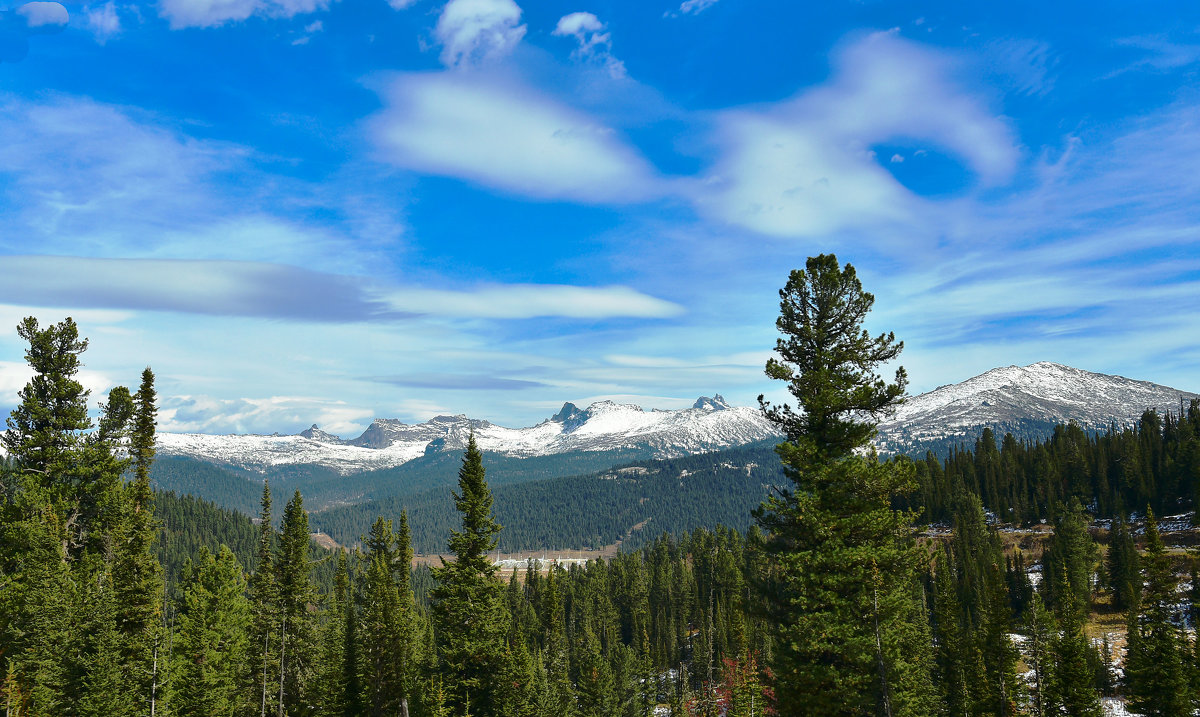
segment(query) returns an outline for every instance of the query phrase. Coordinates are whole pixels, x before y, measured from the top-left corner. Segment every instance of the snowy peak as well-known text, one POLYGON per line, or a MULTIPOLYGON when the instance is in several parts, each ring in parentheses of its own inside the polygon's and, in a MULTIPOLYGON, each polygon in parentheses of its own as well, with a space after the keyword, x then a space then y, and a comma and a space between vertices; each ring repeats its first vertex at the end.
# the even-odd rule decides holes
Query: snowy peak
POLYGON ((996 368, 958 384, 947 385, 909 399, 887 420, 879 425, 879 443, 882 450, 904 449, 906 445, 958 436, 974 436, 983 426, 1025 423, 1064 423, 1073 421, 1088 429, 1104 429, 1113 423, 1126 424, 1137 419, 1146 409, 1179 412, 1181 398, 1185 403, 1200 395, 1148 382, 1092 372, 1044 361, 1025 366, 1009 366, 996 368))
POLYGON ((712 397, 700 396, 694 403, 692 408, 710 411, 726 410, 724 409, 732 408, 718 392, 712 397))
POLYGON ((568 402, 550 419, 532 427, 512 429, 462 415, 438 416, 423 423, 408 424, 396 419, 377 419, 358 437, 346 441, 313 427, 294 436, 216 436, 197 434, 159 434, 159 450, 166 455, 183 455, 258 471, 289 464, 318 464, 345 474, 397 466, 424 455, 464 449, 472 432, 481 450, 509 456, 543 456, 574 452, 620 451, 636 450, 662 459, 729 448, 775 437, 776 431, 757 409, 732 407, 719 395, 699 398, 691 409, 646 411, 636 405, 600 400, 583 409, 568 402))
POLYGON ((328 433, 320 429, 316 423, 309 428, 296 435, 321 443, 339 445, 343 443, 342 439, 337 436, 328 433))

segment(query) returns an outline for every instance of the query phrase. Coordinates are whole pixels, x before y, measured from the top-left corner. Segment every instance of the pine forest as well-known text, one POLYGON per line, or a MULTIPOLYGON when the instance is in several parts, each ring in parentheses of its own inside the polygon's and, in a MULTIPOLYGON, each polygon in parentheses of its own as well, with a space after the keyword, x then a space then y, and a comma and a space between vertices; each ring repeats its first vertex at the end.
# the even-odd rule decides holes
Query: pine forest
MULTIPOLYGON (((594 544, 622 537, 627 481, 552 478, 492 489, 474 437, 461 457, 451 512, 414 499, 374 502, 309 518, 302 494, 256 485, 256 520, 187 495, 153 490, 157 400, 154 371, 147 367, 134 390, 114 387, 94 408, 79 376, 87 341, 71 318, 48 326, 28 317, 18 327, 33 374, 7 422, 0 480, 0 697, 7 716, 114 715, 646 717, 1063 715, 1100 717, 1114 709, 1155 717, 1195 715, 1200 709, 1200 553, 1174 538, 1179 518, 1200 503, 1200 402, 1099 433, 1064 424, 1042 439, 985 434, 942 455, 883 457, 870 448, 876 426, 907 394, 904 368, 893 370, 904 343, 862 328, 874 302, 850 265, 821 254, 793 273, 780 293, 779 339, 765 372, 787 389, 793 403, 759 402, 785 439, 773 448, 745 448, 744 455, 774 460, 739 483, 684 496, 651 472, 641 485, 663 509, 649 527, 610 557, 575 563, 531 561, 504 574, 492 555, 499 543, 530 549, 594 544), (338 542, 313 542, 316 522, 338 542)), ((703 456, 683 462, 702 471, 703 456)))

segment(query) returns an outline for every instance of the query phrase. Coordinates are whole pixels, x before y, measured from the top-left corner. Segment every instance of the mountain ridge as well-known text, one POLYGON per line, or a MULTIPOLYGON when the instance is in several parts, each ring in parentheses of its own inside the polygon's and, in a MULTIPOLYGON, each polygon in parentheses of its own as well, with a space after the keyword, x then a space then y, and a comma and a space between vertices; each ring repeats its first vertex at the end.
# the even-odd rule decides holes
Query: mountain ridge
MULTIPOLYGON (((535 425, 513 429, 462 414, 437 416, 422 423, 408 424, 397 419, 377 418, 358 437, 346 439, 327 433, 315 425, 295 435, 253 435, 159 434, 159 450, 165 455, 185 456, 260 473, 279 467, 316 464, 344 475, 396 467, 424 456, 462 449, 473 432, 482 450, 516 458, 635 449, 661 459, 716 451, 781 436, 757 408, 732 406, 719 394, 699 397, 689 409, 644 411, 640 406, 600 400, 582 409, 568 401, 551 417, 535 425)), ((1171 412, 1200 394, 1125 377, 1091 372, 1047 361, 1027 365, 998 367, 958 383, 948 384, 909 399, 881 421, 875 447, 887 454, 919 451, 926 446, 973 440, 987 426, 1000 434, 1011 429, 1023 438, 1049 432, 1055 424, 1074 421, 1087 429, 1102 430, 1112 423, 1125 424, 1137 419, 1146 408, 1171 412)))

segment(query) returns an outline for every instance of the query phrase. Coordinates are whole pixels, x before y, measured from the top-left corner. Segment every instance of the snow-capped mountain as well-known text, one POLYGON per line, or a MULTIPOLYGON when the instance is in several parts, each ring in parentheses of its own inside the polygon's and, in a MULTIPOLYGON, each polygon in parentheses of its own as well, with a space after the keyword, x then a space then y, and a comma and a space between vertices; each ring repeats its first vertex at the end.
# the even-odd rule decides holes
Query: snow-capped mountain
POLYGON ((1200 395, 1148 382, 1086 371, 1050 362, 1040 362, 1025 366, 1012 366, 997 368, 958 384, 947 385, 909 399, 891 417, 880 423, 878 445, 883 451, 903 451, 911 447, 957 437, 975 438, 984 426, 1005 427, 1048 425, 1073 421, 1088 429, 1105 429, 1113 422, 1123 425, 1135 420, 1147 409, 1179 413, 1181 398, 1185 404, 1200 395))
POLYGON ((482 451, 512 456, 545 456, 573 452, 593 452, 628 449, 645 451, 654 458, 668 458, 739 446, 776 436, 774 428, 756 408, 732 407, 719 395, 699 398, 690 409, 645 411, 640 406, 601 401, 582 409, 568 402, 556 415, 534 426, 512 429, 464 416, 439 416, 423 423, 409 424, 393 419, 376 419, 360 436, 346 441, 314 426, 296 435, 248 435, 158 434, 158 449, 161 455, 180 455, 257 471, 293 464, 322 465, 343 474, 394 467, 432 452, 462 450, 472 430, 482 451))
MULTIPOLYGON (((668 458, 725 449, 780 436, 756 408, 730 406, 720 395, 699 398, 690 409, 646 411, 635 405, 601 401, 582 409, 568 402, 549 419, 529 428, 508 428, 464 416, 439 416, 423 423, 409 424, 393 419, 376 419, 360 436, 347 440, 312 427, 296 435, 247 435, 159 434, 159 452, 164 455, 180 455, 261 472, 287 465, 320 465, 344 474, 394 467, 431 453, 463 449, 472 430, 482 451, 514 457, 548 456, 571 453, 636 450, 647 457, 668 458)), ((1115 421, 1121 425, 1137 419, 1146 408, 1177 412, 1183 403, 1200 395, 1152 383, 1086 371, 1048 362, 997 368, 963 382, 942 387, 911 398, 879 426, 878 448, 887 453, 918 450, 948 440, 974 440, 983 427, 1041 435, 1060 422, 1074 421, 1088 429, 1103 429, 1115 421)))

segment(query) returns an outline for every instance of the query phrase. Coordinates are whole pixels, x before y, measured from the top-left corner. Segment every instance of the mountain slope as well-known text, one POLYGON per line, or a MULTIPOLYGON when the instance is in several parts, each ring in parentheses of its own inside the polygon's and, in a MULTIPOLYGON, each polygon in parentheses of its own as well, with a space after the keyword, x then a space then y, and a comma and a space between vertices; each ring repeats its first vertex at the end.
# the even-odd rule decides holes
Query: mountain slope
POLYGON ((909 399, 891 417, 880 424, 877 444, 882 451, 891 453, 906 452, 962 439, 974 440, 985 427, 992 427, 1000 436, 1008 430, 1023 438, 1048 434, 1056 423, 1075 422, 1087 429, 1103 430, 1114 422, 1122 426, 1136 419, 1149 407, 1162 413, 1179 412, 1181 399, 1186 403, 1200 395, 1148 382, 1086 371, 1050 362, 1040 362, 1026 366, 1012 366, 997 368, 958 384, 948 385, 909 399))
POLYGON ((177 434, 163 433, 158 436, 158 449, 163 455, 184 456, 262 473, 277 467, 300 464, 325 466, 343 475, 397 467, 426 455, 463 449, 472 431, 483 452, 515 457, 551 456, 560 454, 634 450, 661 459, 739 446, 776 436, 774 428, 757 409, 731 406, 719 396, 699 398, 692 408, 675 411, 646 411, 634 405, 602 401, 581 409, 569 403, 556 415, 532 427, 513 429, 462 416, 439 416, 414 426, 394 419, 377 419, 358 437, 347 441, 321 431, 315 426, 298 435, 289 436, 177 434))

